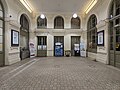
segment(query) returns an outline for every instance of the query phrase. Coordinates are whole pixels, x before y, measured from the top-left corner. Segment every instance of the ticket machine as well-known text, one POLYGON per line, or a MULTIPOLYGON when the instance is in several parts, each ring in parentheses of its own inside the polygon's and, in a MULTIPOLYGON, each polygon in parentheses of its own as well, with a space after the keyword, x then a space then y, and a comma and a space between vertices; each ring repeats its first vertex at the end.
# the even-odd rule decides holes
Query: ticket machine
POLYGON ((63 56, 63 44, 59 42, 56 42, 55 45, 55 56, 63 56))

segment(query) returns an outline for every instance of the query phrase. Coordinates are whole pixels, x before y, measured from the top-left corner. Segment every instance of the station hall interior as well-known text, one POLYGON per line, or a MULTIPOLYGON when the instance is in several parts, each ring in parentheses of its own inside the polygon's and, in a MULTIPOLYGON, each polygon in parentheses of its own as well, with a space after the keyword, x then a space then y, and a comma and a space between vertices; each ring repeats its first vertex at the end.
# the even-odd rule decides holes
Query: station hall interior
POLYGON ((120 90, 120 0, 0 0, 0 90, 120 90))
POLYGON ((96 61, 118 68, 120 68, 120 0, 0 0, 0 66, 4 66, 14 64, 14 63, 19 62, 27 58, 38 57, 40 58, 45 57, 67 57, 65 56, 72 57, 87 57, 92 58, 96 61))

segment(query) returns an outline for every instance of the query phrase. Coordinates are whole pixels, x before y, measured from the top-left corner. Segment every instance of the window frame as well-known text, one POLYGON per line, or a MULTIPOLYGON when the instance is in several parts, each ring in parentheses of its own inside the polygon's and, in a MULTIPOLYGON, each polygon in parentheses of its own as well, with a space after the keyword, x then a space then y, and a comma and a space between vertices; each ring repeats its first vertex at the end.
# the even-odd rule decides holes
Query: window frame
POLYGON ((37 21, 37 28, 40 29, 46 29, 47 27, 47 20, 46 16, 43 20, 40 16, 38 16, 37 21))
POLYGON ((64 20, 62 16, 57 16, 56 18, 55 16, 54 23, 54 29, 64 29, 64 20), (61 19, 61 21, 58 20, 61 19), (59 21, 60 23, 58 23, 59 21), (60 26, 58 25, 60 24, 60 26))
POLYGON ((89 19, 88 21, 87 28, 87 45, 88 51, 87 49, 88 52, 97 53, 97 26, 96 28, 97 22, 97 18, 95 14, 92 14, 89 19), (93 34, 93 32, 94 32, 94 33, 93 34))
POLYGON ((80 29, 81 27, 81 21, 79 17, 73 18, 72 16, 71 21, 71 29, 80 29), (75 23, 76 23, 78 24, 74 24, 75 23), (78 23, 77 22, 78 20, 78 23), (78 26, 77 27, 77 25, 78 25, 78 26))

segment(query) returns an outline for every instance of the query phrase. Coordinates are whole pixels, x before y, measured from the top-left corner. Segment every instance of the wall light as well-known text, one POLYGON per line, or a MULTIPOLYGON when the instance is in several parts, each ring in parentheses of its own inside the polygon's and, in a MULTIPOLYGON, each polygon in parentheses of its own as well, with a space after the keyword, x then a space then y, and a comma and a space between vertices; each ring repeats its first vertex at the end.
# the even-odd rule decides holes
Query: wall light
POLYGON ((94 6, 97 2, 99 0, 92 0, 90 4, 88 6, 85 12, 87 14, 94 6))
POLYGON ((20 1, 26 8, 30 13, 32 13, 32 9, 30 5, 27 1, 28 0, 20 0, 20 1))
POLYGON ((77 18, 77 14, 75 12, 73 15, 73 18, 77 18))
POLYGON ((40 18, 44 19, 46 17, 44 16, 46 15, 42 14, 41 13, 40 18))

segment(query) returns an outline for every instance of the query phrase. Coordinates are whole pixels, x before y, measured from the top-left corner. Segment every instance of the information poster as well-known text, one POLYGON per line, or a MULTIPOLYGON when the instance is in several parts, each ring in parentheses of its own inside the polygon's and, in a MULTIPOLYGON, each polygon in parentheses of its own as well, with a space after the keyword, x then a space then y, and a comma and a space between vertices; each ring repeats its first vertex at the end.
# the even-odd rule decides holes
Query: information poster
POLYGON ((14 46, 19 46, 19 32, 14 30, 11 30, 11 45, 14 46))
POLYGON ((97 45, 100 46, 104 46, 104 30, 103 30, 99 32, 97 32, 98 38, 97 45))
POLYGON ((35 57, 35 48, 34 43, 30 43, 29 48, 30 46, 30 55, 31 59, 33 57, 35 57))
POLYGON ((86 44, 84 43, 80 43, 80 53, 82 57, 86 57, 86 44))

